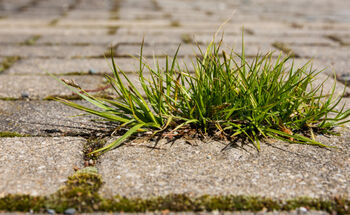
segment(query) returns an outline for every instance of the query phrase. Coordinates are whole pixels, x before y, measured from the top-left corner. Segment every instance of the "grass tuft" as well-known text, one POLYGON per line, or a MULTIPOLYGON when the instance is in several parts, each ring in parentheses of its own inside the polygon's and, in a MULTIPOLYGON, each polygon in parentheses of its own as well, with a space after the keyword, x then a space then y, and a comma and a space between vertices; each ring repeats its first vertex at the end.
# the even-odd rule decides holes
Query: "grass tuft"
POLYGON ((168 135, 182 134, 189 130, 195 130, 203 136, 210 136, 228 140, 233 143, 238 140, 252 143, 260 151, 260 141, 268 138, 272 138, 293 143, 308 144, 323 147, 327 146, 315 140, 315 134, 333 134, 333 128, 347 122, 346 118, 350 115, 350 110, 336 109, 342 97, 335 95, 335 82, 331 92, 323 92, 323 84, 317 86, 314 82, 320 72, 313 70, 309 63, 298 68, 286 66, 287 62, 291 61, 290 56, 273 59, 272 54, 258 55, 253 59, 248 61, 245 57, 244 46, 242 41, 242 54, 237 54, 232 51, 228 53, 221 49, 221 41, 218 45, 212 42, 205 50, 200 50, 200 54, 193 63, 194 67, 194 73, 185 68, 181 68, 177 60, 178 49, 172 59, 166 57, 165 68, 161 68, 157 62, 154 69, 142 60, 143 44, 139 60, 138 84, 130 80, 126 74, 117 66, 112 58, 113 77, 105 76, 116 95, 115 99, 107 99, 94 96, 76 86, 67 84, 59 80, 82 98, 94 105, 98 109, 92 109, 61 98, 57 99, 67 105, 116 123, 116 131, 126 130, 121 137, 105 147, 96 150, 92 153, 105 152, 118 146, 131 136, 139 132, 153 132, 152 136, 162 135, 165 131, 168 135))

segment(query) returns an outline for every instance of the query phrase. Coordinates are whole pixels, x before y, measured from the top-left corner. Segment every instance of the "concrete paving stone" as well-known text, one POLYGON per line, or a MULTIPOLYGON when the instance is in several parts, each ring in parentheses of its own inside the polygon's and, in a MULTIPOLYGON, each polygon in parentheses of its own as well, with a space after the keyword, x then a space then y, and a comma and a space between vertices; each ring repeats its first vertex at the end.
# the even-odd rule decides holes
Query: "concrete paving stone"
POLYGON ((159 19, 143 21, 143 20, 130 21, 124 20, 75 20, 62 18, 57 25, 57 26, 66 27, 87 27, 92 28, 92 27, 96 28, 107 27, 136 27, 140 26, 147 27, 164 27, 169 26, 169 21, 165 20, 157 20, 159 19))
POLYGON ((291 23, 291 27, 287 29, 281 29, 275 28, 277 29, 252 28, 248 28, 249 30, 253 32, 254 35, 259 36, 269 36, 278 37, 276 36, 285 37, 293 36, 308 37, 316 37, 325 36, 338 33, 345 34, 350 34, 350 30, 342 30, 322 29, 306 29, 302 27, 303 28, 293 28, 291 23))
POLYGON ((145 32, 143 35, 139 34, 132 34, 132 35, 124 33, 119 33, 119 29, 116 35, 114 41, 113 39, 113 44, 137 44, 141 45, 143 40, 146 45, 165 44, 180 44, 182 41, 182 36, 183 35, 174 33, 175 34, 157 34, 145 32))
MULTIPOLYGON (((141 36, 146 35, 170 35, 177 34, 175 35, 188 34, 207 34, 211 35, 215 34, 215 33, 217 29, 209 29, 205 28, 197 29, 191 28, 175 27, 149 28, 145 28, 141 26, 142 27, 134 28, 128 28, 122 27, 118 29, 118 34, 127 35, 137 35, 141 36)), ((241 35, 242 33, 240 32, 242 32, 241 28, 235 28, 231 29, 226 29, 229 31, 225 31, 225 33, 241 35)))
MULTIPOLYGON (((1 75, 0 80, 0 98, 22 98, 24 93, 29 99, 42 99, 48 96, 54 95, 67 96, 72 95, 72 91, 56 80, 50 76, 19 76, 5 75, 1 75)), ((78 84, 84 89, 97 89, 104 85, 104 77, 98 76, 62 76, 63 79, 68 80, 74 80, 78 84)))
POLYGON ((170 15, 171 17, 171 14, 167 14, 166 12, 162 11, 146 11, 143 9, 134 10, 130 9, 131 10, 123 10, 118 12, 120 18, 121 18, 124 20, 145 20, 160 19, 169 18, 170 15))
MULTIPOLYGON (((83 73, 89 73, 94 72, 97 74, 112 74, 111 64, 112 64, 110 59, 72 59, 68 61, 64 59, 23 59, 16 63, 3 74, 12 75, 29 75, 40 74, 45 75, 46 73, 59 74, 73 74, 78 72, 83 73)), ((115 58, 116 65, 124 72, 134 72, 139 70, 139 60, 132 58, 121 58, 117 57, 119 58, 115 58)), ((192 61, 189 59, 179 58, 178 60, 180 65, 183 66, 185 63, 190 69, 192 61)), ((146 62, 153 68, 155 68, 153 58, 148 58, 143 60, 146 62)), ((165 58, 159 58, 158 61, 161 68, 165 68, 165 58)), ((1 57, 0 60, 1 63, 1 57)))
POLYGON ((18 56, 28 58, 32 57, 53 58, 61 58, 84 57, 97 57, 104 56, 106 50, 105 46, 92 45, 82 46, 75 46, 71 45, 59 46, 54 45, 50 46, 20 46, 0 45, 0 56, 18 56))
MULTIPOLYGON (((229 33, 231 28, 232 29, 242 29, 242 27, 249 29, 255 29, 262 28, 266 30, 269 29, 278 29, 282 31, 286 29, 290 28, 287 24, 275 22, 256 22, 252 21, 254 22, 233 23, 228 23, 222 26, 222 30, 229 33)), ((180 22, 181 29, 182 28, 193 28, 195 29, 200 28, 204 28, 211 29, 215 31, 224 23, 220 22, 208 22, 210 23, 204 22, 196 22, 186 21, 188 22, 183 21, 185 22, 180 22)))
POLYGON ((130 197, 140 197, 161 196, 173 193, 186 193, 193 196, 208 194, 213 195, 256 195, 283 199, 303 196, 327 198, 334 196, 348 196, 350 192, 350 183, 348 179, 350 177, 349 130, 343 136, 327 138, 317 135, 317 140, 329 145, 338 147, 335 149, 328 149, 305 145, 291 144, 270 140, 268 144, 262 143, 260 154, 252 145, 237 146, 222 151, 225 145, 214 141, 204 142, 198 141, 195 146, 188 144, 183 140, 178 140, 173 144, 162 141, 157 145, 157 149, 152 150, 153 142, 135 143, 131 142, 117 149, 108 152, 101 156, 98 168, 105 182, 101 191, 102 195, 107 196, 120 195, 130 197))
POLYGON ((13 11, 17 10, 17 9, 29 4, 30 2, 30 0, 17 0, 13 1, 2 1, 2 7, 4 10, 13 11))
POLYGON ((349 46, 350 44, 350 32, 347 34, 337 33, 329 35, 327 36, 333 37, 334 40, 336 40, 344 46, 349 46))
MULTIPOLYGON (((173 56, 179 46, 175 44, 164 45, 160 44, 158 45, 148 46, 144 46, 143 51, 143 55, 147 57, 158 56, 165 56, 163 55, 173 56)), ((245 47, 245 54, 250 57, 255 56, 259 53, 264 53, 274 51, 273 56, 278 56, 276 49, 270 46, 263 44, 258 44, 254 45, 245 47)), ((127 56, 131 55, 135 56, 139 55, 140 51, 140 46, 136 45, 120 45, 117 47, 116 54, 118 56, 127 56)), ((200 53, 199 49, 195 45, 189 44, 183 44, 180 48, 178 56, 183 57, 193 56, 200 53)), ((222 46, 224 50, 230 51, 232 48, 236 53, 241 53, 241 44, 230 44, 224 43, 222 46)), ((201 50, 205 51, 207 47, 206 45, 200 45, 201 50)))
POLYGON ((43 35, 37 42, 37 44, 43 44, 50 45, 48 44, 55 45, 80 45, 78 44, 85 45, 102 45, 105 47, 111 46, 113 45, 113 41, 117 39, 118 38, 114 35, 84 35, 83 37, 80 35, 71 35, 67 37, 66 35, 43 35))
POLYGON ((84 139, 80 138, 67 137, 53 138, 30 137, 24 138, 0 138, 0 182, 0 197, 9 194, 28 194, 36 196, 39 195, 48 195, 55 192, 66 181, 68 176, 74 174, 74 166, 82 167, 83 151, 83 147, 84 139))
POLYGON ((49 45, 47 44, 58 45, 69 45, 67 44, 76 45, 80 45, 78 44, 85 45, 89 44, 92 45, 104 45, 105 47, 112 46, 119 44, 134 44, 136 43, 141 45, 143 38, 146 44, 162 44, 160 43, 169 44, 179 44, 181 41, 181 35, 153 35, 155 34, 149 35, 148 34, 142 35, 135 35, 121 34, 117 33, 116 35, 98 35, 100 36, 92 35, 87 35, 83 37, 80 35, 72 35, 68 37, 64 35, 46 35, 41 37, 37 42, 37 44, 44 44, 49 45))
POLYGON ((24 18, 20 19, 16 18, 9 18, 5 19, 0 19, 0 27, 2 28, 13 27, 28 26, 35 27, 40 26, 38 27, 43 26, 49 24, 50 20, 50 19, 37 18, 33 18, 29 19, 30 20, 24 18))
POLYGON ((81 10, 72 10, 74 11, 70 11, 65 18, 68 19, 79 19, 88 20, 90 19, 94 20, 98 20, 109 19, 110 16, 110 12, 108 11, 104 11, 96 10, 98 11, 90 10, 85 10, 87 11, 81 10))
POLYGON ((62 9, 66 9, 70 6, 69 5, 76 3, 75 2, 74 0, 62 0, 58 1, 52 0, 48 0, 44 1, 40 1, 36 3, 36 7, 43 9, 50 8, 58 8, 64 10, 62 9))
MULTIPOLYGON (((14 14, 9 15, 8 18, 13 19, 19 20, 34 19, 39 19, 43 17, 43 16, 48 19, 47 20, 46 22, 42 22, 38 21, 37 22, 35 26, 44 26, 50 23, 51 20, 60 18, 61 12, 57 11, 56 11, 53 13, 42 12, 30 11, 26 11, 28 12, 12 15, 14 14)), ((18 26, 29 26, 24 22, 17 22, 19 23, 18 26)), ((6 27, 6 24, 5 25, 6 27)))
POLYGON ((98 1, 90 0, 83 0, 85 1, 80 1, 77 5, 76 9, 83 10, 105 10, 109 11, 111 6, 111 1, 109 0, 102 0, 98 1))
POLYGON ((341 59, 345 60, 350 58, 350 54, 349 49, 348 47, 334 47, 314 46, 304 46, 290 45, 289 47, 299 56, 305 58, 313 58, 328 59, 333 60, 337 59, 341 59))
POLYGON ((53 74, 61 74, 78 73, 76 72, 85 73, 91 73, 91 71, 96 72, 96 74, 103 74, 112 72, 108 65, 112 62, 108 59, 72 59, 68 60, 64 59, 53 59, 55 58, 47 59, 30 58, 28 59, 24 59, 17 62, 10 68, 6 72, 5 74, 28 75, 52 73, 53 74))
POLYGON ((3 28, 0 28, 0 34, 6 34, 33 35, 63 35, 67 36, 72 35, 104 35, 108 33, 108 29, 99 28, 97 29, 81 28, 77 27, 73 28, 46 27, 39 27, 33 28, 26 26, 24 26, 20 28, 16 26, 7 26, 3 28))
POLYGON ((305 27, 308 29, 324 29, 341 30, 350 30, 350 24, 346 22, 345 23, 339 22, 328 23, 324 22, 309 22, 305 24, 305 27))
MULTIPOLYGON (((89 116, 77 116, 83 113, 83 112, 65 105, 56 101, 0 101, 1 106, 0 109, 0 131, 14 132, 34 136, 89 136, 93 134, 103 133, 114 127, 110 123, 106 123, 93 121, 97 117, 89 116)), ((75 101, 76 103, 93 108, 93 105, 84 101, 75 101)))
POLYGON ((10 34, 0 34, 0 44, 9 44, 13 43, 17 44, 25 41, 30 38, 30 35, 26 35, 10 34))
MULTIPOLYGON (((283 37, 274 35, 266 35, 262 36, 250 35, 244 35, 244 40, 245 44, 270 44, 276 42, 280 42, 292 45, 302 45, 309 46, 313 45, 326 46, 337 46, 337 43, 324 37, 320 36, 315 37, 297 36, 291 35, 287 37, 283 37)), ((242 35, 232 34, 223 34, 223 41, 227 43, 242 43, 242 35)), ((204 34, 193 34, 193 40, 202 43, 208 43, 212 41, 214 35, 204 34)), ((221 39, 221 35, 215 40, 220 41, 221 39)))

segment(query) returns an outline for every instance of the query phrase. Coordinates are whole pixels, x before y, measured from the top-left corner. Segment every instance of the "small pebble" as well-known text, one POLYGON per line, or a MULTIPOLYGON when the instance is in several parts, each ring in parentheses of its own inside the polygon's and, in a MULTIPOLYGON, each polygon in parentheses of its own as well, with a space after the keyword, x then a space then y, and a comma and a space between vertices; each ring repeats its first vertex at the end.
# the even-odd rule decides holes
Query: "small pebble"
POLYGON ((94 162, 91 158, 89 161, 90 166, 91 165, 95 164, 94 163, 94 162))
POLYGON ((88 73, 91 74, 97 74, 97 71, 93 69, 89 69, 88 73))
POLYGON ((76 212, 77 211, 73 208, 69 208, 65 210, 64 213, 64 214, 69 215, 74 215, 76 212))
POLYGON ((211 156, 209 155, 207 155, 207 159, 211 159, 211 156))
POLYGON ((47 209, 46 211, 47 213, 52 215, 56 213, 55 210, 51 209, 47 209))
POLYGON ((298 208, 297 212, 298 210, 298 214, 304 214, 308 212, 308 211, 305 207, 302 207, 298 208))
POLYGON ((29 94, 26 92, 22 92, 21 95, 22 98, 29 98, 29 94))

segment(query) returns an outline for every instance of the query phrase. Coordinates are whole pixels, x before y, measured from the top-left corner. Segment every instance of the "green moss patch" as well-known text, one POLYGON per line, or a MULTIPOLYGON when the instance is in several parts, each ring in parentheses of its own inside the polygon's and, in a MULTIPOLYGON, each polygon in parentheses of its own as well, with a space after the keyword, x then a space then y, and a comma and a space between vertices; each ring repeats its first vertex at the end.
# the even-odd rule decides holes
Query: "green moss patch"
POLYGON ((14 195, 10 194, 2 198, 0 198, 0 211, 10 211, 8 212, 16 211, 20 211, 27 212, 31 210, 36 211, 40 211, 43 207, 44 209, 46 198, 44 197, 33 197, 29 195, 14 195))
POLYGON ((31 135, 17 133, 15 132, 4 131, 0 131, 0 137, 28 137, 31 135))
POLYGON ((263 197, 243 196, 212 196, 206 195, 194 198, 183 194, 174 194, 146 199, 117 196, 111 199, 106 199, 100 196, 98 192, 103 183, 101 177, 97 172, 97 169, 93 167, 88 167, 76 172, 73 176, 69 177, 65 185, 52 195, 44 197, 34 197, 27 195, 8 195, 0 199, 0 211, 21 211, 25 212, 31 210, 38 212, 43 212, 49 209, 53 209, 58 213, 62 213, 68 208, 74 208, 80 212, 91 212, 95 211, 116 212, 133 212, 182 211, 246 211, 288 211, 297 209, 301 207, 311 210, 326 211, 330 213, 343 214, 350 214, 350 200, 343 198, 337 198, 326 200, 311 198, 300 198, 288 200, 277 200, 263 197))
POLYGON ((60 189, 54 194, 48 197, 46 201, 45 207, 49 208, 61 213, 68 208, 74 208, 80 211, 89 212, 94 211, 99 209, 99 204, 102 200, 98 193, 98 191, 102 184, 102 180, 100 175, 91 171, 78 171, 77 173, 70 177, 68 179, 65 186, 60 189))

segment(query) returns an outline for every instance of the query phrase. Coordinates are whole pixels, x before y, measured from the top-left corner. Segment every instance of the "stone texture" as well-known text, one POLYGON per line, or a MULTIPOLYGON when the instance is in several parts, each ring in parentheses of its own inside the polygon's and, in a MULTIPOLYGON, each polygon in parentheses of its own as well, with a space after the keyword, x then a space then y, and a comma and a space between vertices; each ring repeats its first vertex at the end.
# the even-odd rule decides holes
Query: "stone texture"
POLYGON ((304 196, 329 198, 336 195, 348 196, 350 192, 350 184, 348 179, 350 175, 350 162, 349 145, 347 141, 350 135, 346 132, 345 136, 328 138, 318 137, 321 142, 329 145, 336 146, 337 149, 325 149, 312 146, 282 143, 275 141, 262 145, 260 154, 251 145, 237 146, 222 151, 225 145, 214 141, 204 142, 197 141, 197 146, 187 145, 183 139, 172 143, 161 143, 157 145, 157 149, 152 150, 153 143, 130 143, 104 154, 98 167, 106 183, 103 187, 101 193, 106 196, 110 196, 118 194, 133 197, 145 197, 170 194, 171 193, 187 193, 194 196, 207 194, 216 195, 258 195, 276 198, 289 198, 304 196))
POLYGON ((103 57, 107 47, 103 46, 92 46, 94 45, 86 46, 17 46, 13 47, 13 46, 4 45, 0 47, 0 56, 9 56, 32 57, 39 57, 43 58, 52 57, 65 58, 80 57, 103 57))
MULTIPOLYGON (((109 129, 116 127, 106 123, 93 121, 97 117, 87 116, 77 116, 84 113, 80 111, 56 101, 0 101, 0 131, 14 132, 22 134, 27 134, 33 136, 89 136, 92 134, 96 134, 105 132, 109 129)), ((92 108, 95 106, 83 101, 73 101, 79 104, 92 108)))
POLYGON ((24 26, 20 28, 16 26, 7 26, 3 28, 0 28, 0 34, 10 34, 35 35, 67 35, 65 36, 72 35, 95 35, 97 36, 103 34, 103 35, 107 34, 108 30, 109 29, 101 28, 81 28, 77 27, 71 28, 64 27, 60 28, 56 27, 55 28, 44 26, 42 26, 34 28, 28 26, 24 26))
POLYGON ((82 160, 83 156, 82 152, 84 139, 71 137, 59 138, 25 137, 27 138, 0 138, 0 197, 9 194, 28 194, 36 196, 39 195, 48 195, 55 192, 66 181, 68 176, 74 173, 73 167, 82 167, 82 160))
MULTIPOLYGON (((109 65, 111 60, 107 59, 72 59, 67 61, 66 59, 59 59, 55 58, 47 59, 29 58, 31 59, 24 59, 16 63, 10 68, 6 72, 6 74, 13 74, 20 75, 18 74, 33 75, 44 74, 48 73, 57 74, 63 74, 76 73, 78 72, 83 73, 87 73, 91 70, 93 70, 98 74, 112 73, 109 65)), ((130 62, 130 60, 127 61, 130 62)))
POLYGON ((297 46, 293 45, 289 47, 297 54, 301 57, 308 58, 319 58, 323 60, 337 60, 341 59, 345 60, 350 58, 350 53, 348 47, 334 47, 314 46, 310 47, 306 46, 297 46))
MULTIPOLYGON (((23 98, 22 94, 24 93, 28 94, 28 99, 42 99, 48 96, 55 95, 67 96, 72 95, 72 91, 56 80, 52 77, 48 76, 20 76, 2 75, 0 78, 0 98, 23 98)), ((63 76, 62 78, 66 80, 74 80, 78 84, 84 89, 96 89, 104 85, 104 78, 99 76, 63 76)))
MULTIPOLYGON (((174 56, 179 45, 173 44, 163 45, 165 44, 159 44, 161 45, 147 46, 145 45, 143 49, 143 56, 147 57, 158 56, 174 56)), ((245 53, 247 57, 253 57, 257 55, 257 53, 265 53, 273 51, 273 56, 278 56, 276 49, 270 46, 263 44, 258 45, 254 45, 245 47, 245 53)), ((140 53, 140 45, 120 45, 117 47, 116 54, 118 56, 126 57, 130 56, 138 56, 140 53)), ((193 45, 183 44, 185 45, 181 45, 178 55, 180 57, 189 57, 200 54, 199 48, 193 45)), ((226 44, 226 43, 222 45, 223 49, 229 52, 232 48, 237 53, 241 53, 241 44, 226 44)), ((206 51, 207 46, 200 45, 200 48, 202 51, 206 51)))
POLYGON ((29 38, 30 38, 30 35, 25 35, 9 34, 0 34, 0 44, 10 44, 15 43, 13 44, 18 44, 22 42, 23 42, 29 38))

